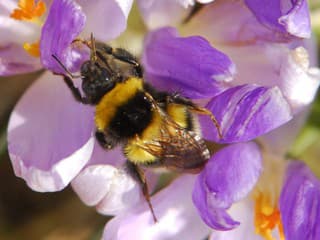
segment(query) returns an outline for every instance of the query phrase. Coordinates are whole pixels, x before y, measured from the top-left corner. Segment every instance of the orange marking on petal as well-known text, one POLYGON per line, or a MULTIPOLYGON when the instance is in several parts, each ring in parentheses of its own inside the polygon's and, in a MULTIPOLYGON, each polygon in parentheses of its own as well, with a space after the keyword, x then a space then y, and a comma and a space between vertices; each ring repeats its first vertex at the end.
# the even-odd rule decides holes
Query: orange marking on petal
POLYGON ((10 16, 10 17, 15 19, 18 20, 22 20, 26 21, 29 20, 33 20, 42 16, 46 11, 46 7, 45 3, 41 0, 39 0, 36 4, 34 0, 19 0, 18 5, 19 6, 15 9, 13 11, 10 16))
POLYGON ((23 47, 26 51, 28 53, 32 56, 34 57, 38 57, 40 56, 40 52, 39 41, 31 44, 29 43, 25 43, 24 42, 23 47))
POLYGON ((273 206, 275 205, 271 203, 270 195, 265 195, 261 192, 256 196, 255 201, 255 212, 254 221, 256 233, 260 234, 263 237, 267 240, 275 240, 275 239, 272 235, 272 231, 277 227, 278 229, 280 240, 285 240, 284 232, 283 231, 283 227, 281 219, 281 215, 278 206, 273 206))

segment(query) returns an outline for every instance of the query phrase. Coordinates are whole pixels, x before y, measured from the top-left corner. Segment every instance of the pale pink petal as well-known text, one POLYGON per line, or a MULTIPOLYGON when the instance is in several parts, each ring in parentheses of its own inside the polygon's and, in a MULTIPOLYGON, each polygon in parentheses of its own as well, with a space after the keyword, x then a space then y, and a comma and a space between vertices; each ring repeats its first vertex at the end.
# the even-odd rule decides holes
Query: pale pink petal
POLYGON ((85 164, 89 161, 94 147, 93 126, 93 108, 84 106, 74 100, 70 91, 60 76, 55 76, 48 72, 41 76, 27 91, 20 100, 14 110, 10 118, 8 129, 8 147, 15 174, 24 179, 33 190, 40 191, 55 191, 60 190, 66 186, 79 172, 85 164))
POLYGON ((92 32, 96 39, 107 41, 113 39, 117 37, 126 29, 127 23, 127 19, 132 6, 133 0, 110 0, 106 1, 102 0, 91 1, 85 0, 78 0, 77 3, 82 6, 84 13, 86 14, 87 20, 84 31, 82 34, 83 37, 88 38, 92 32))
POLYGON ((116 215, 137 203, 141 197, 141 191, 140 187, 137 183, 124 169, 120 169, 110 165, 105 164, 103 165, 92 165, 84 169, 72 182, 72 186, 74 190, 79 196, 84 203, 90 206, 96 206, 98 212, 108 215, 116 215))
POLYGON ((7 76, 31 72, 38 70, 42 68, 41 64, 38 58, 33 57, 26 52, 22 47, 22 46, 15 44, 11 44, 4 46, 0 47, 0 76, 7 76))
POLYGON ((259 138, 267 152, 271 152, 280 156, 284 156, 288 151, 293 144, 305 123, 308 116, 310 112, 310 106, 298 113, 297 113, 293 119, 287 123, 268 133, 259 138))
POLYGON ((273 33, 268 29, 262 26, 242 1, 235 1, 217 0, 212 3, 204 7, 182 28, 183 32, 195 35, 200 35, 212 42, 215 47, 217 43, 232 44, 236 43, 247 44, 251 44, 258 39, 268 40, 279 37, 273 33))
POLYGON ((202 8, 190 21, 184 28, 184 32, 194 35, 201 35, 215 43, 219 43, 241 45, 248 45, 263 42, 287 42, 293 40, 310 36, 310 22, 308 8, 306 0, 296 1, 282 0, 284 1, 274 0, 266 0, 262 1, 252 0, 217 0, 212 3, 202 8))
POLYGON ((138 0, 138 5, 142 16, 144 21, 148 28, 153 29, 160 27, 169 26, 175 26, 182 22, 187 16, 191 9, 186 7, 190 5, 190 1, 184 0, 138 0))
POLYGON ((286 45, 278 44, 270 44, 268 45, 257 45, 237 47, 227 47, 223 49, 231 58, 235 63, 237 67, 237 74, 234 79, 233 84, 253 83, 264 86, 278 86, 289 103, 294 113, 295 112, 301 111, 304 107, 312 102, 314 98, 320 82, 320 72, 318 68, 309 68, 308 54, 302 46, 291 50, 286 45))
POLYGON ((13 9, 17 8, 17 1, 11 0, 1 0, 0 5, 0 44, 1 46, 15 43, 22 46, 23 42, 28 42, 32 43, 38 40, 40 36, 40 26, 36 24, 29 22, 23 21, 19 21, 9 17, 11 13, 12 13, 13 9))
POLYGON ((111 150, 107 150, 101 147, 97 141, 98 140, 95 140, 95 144, 93 152, 89 162, 88 162, 86 166, 96 165, 103 164, 110 164, 118 167, 123 165, 126 159, 120 146, 115 148, 111 150))
POLYGON ((204 239, 209 233, 209 229, 201 220, 196 211, 191 199, 191 193, 194 180, 194 176, 185 176, 181 177, 156 195, 151 199, 158 221, 156 224, 154 222, 147 204, 139 205, 131 209, 126 213, 119 215, 109 222, 108 223, 104 231, 103 239, 106 240, 151 240, 162 240, 166 239, 175 240, 187 240, 204 239))
POLYGON ((204 4, 206 4, 214 1, 216 0, 197 0, 197 2, 204 4))
POLYGON ((238 219, 241 224, 236 228, 229 231, 214 231, 211 233, 210 240, 229 240, 244 239, 257 240, 261 240, 261 236, 255 234, 254 223, 254 211, 253 213, 254 207, 253 203, 250 198, 245 199, 245 200, 233 205, 229 211, 229 213, 237 219, 238 219))

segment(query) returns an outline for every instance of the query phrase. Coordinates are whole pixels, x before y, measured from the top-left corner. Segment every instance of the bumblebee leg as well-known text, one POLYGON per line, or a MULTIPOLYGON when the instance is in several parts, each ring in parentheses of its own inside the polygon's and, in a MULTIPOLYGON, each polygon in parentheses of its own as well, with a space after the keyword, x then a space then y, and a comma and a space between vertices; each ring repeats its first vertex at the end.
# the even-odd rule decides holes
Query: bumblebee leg
POLYGON ((208 110, 208 109, 196 106, 190 106, 189 108, 190 110, 199 114, 207 115, 209 116, 211 120, 214 124, 218 132, 219 138, 222 139, 223 137, 222 135, 220 126, 217 120, 211 111, 208 110))
POLYGON ((205 108, 201 107, 198 106, 188 99, 181 97, 179 94, 175 93, 174 94, 167 97, 167 102, 169 103, 173 103, 182 104, 188 106, 189 110, 199 114, 208 115, 214 124, 218 132, 219 137, 221 140, 222 136, 221 129, 219 124, 212 112, 205 108))
POLYGON ((156 224, 157 220, 157 219, 155 215, 153 207, 151 203, 149 191, 145 175, 142 169, 137 166, 129 161, 126 162, 128 172, 129 172, 134 179, 136 179, 140 186, 142 190, 142 192, 146 200, 152 215, 153 219, 156 224))
POLYGON ((123 62, 133 65, 136 72, 136 76, 138 77, 142 77, 143 76, 143 72, 142 67, 138 61, 131 53, 126 50, 122 48, 113 48, 106 44, 101 45, 97 46, 97 49, 101 50, 105 53, 111 55, 116 59, 123 62))
POLYGON ((72 75, 72 74, 64 65, 58 58, 55 54, 52 54, 52 56, 57 62, 65 71, 67 74, 68 75, 60 74, 61 73, 56 73, 56 75, 62 75, 64 80, 64 81, 67 85, 71 91, 73 95, 73 96, 77 101, 82 103, 85 104, 89 104, 88 99, 87 99, 83 97, 82 96, 78 88, 74 86, 72 79, 76 77, 77 76, 72 75))
POLYGON ((143 73, 142 67, 135 57, 129 52, 126 50, 122 48, 113 48, 105 43, 97 42, 95 40, 92 33, 91 34, 91 39, 89 40, 84 40, 80 38, 78 38, 74 39, 72 43, 76 43, 79 42, 85 45, 91 49, 92 53, 91 60, 95 60, 96 57, 99 57, 102 61, 107 62, 106 60, 100 52, 110 55, 111 55, 116 59, 123 62, 133 65, 136 72, 136 76, 138 77, 142 77, 143 73))
POLYGON ((97 130, 95 133, 95 136, 98 142, 102 148, 109 150, 115 147, 116 145, 116 143, 112 141, 110 141, 107 139, 105 134, 104 133, 97 130))
POLYGON ((79 102, 83 103, 84 104, 89 104, 89 102, 87 98, 83 97, 82 96, 78 88, 74 86, 73 82, 71 78, 67 76, 64 76, 64 81, 67 85, 68 86, 72 93, 74 98, 79 102))

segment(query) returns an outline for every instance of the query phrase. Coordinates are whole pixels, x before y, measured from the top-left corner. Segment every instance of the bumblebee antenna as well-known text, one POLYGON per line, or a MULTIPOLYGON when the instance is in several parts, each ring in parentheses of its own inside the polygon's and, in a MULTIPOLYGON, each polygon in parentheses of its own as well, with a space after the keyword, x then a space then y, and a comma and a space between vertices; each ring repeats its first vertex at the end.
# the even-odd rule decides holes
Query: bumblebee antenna
POLYGON ((95 44, 95 40, 93 36, 93 33, 91 33, 91 38, 90 36, 91 40, 91 61, 95 61, 93 62, 97 61, 96 48, 95 44))
POLYGON ((63 69, 67 74, 69 77, 73 79, 78 77, 79 76, 74 76, 66 67, 59 59, 55 54, 50 55, 52 56, 63 69))

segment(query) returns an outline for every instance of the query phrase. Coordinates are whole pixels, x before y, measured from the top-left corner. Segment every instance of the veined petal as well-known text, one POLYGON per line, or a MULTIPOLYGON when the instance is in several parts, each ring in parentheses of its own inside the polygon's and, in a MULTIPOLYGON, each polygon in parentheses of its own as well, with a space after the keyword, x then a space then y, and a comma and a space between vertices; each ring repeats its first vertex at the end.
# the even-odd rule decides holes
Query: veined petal
POLYGON ((158 221, 156 224, 154 222, 147 204, 139 205, 131 209, 125 214, 119 215, 106 224, 103 237, 104 240, 125 240, 129 239, 146 240, 181 239, 185 240, 204 239, 209 233, 209 229, 200 219, 191 201, 191 191, 194 180, 194 176, 182 176, 165 189, 158 193, 151 199, 158 221))
POLYGON ((92 32, 96 39, 103 41, 111 40, 117 37, 126 29, 127 23, 127 19, 132 6, 133 0, 107 0, 109 1, 101 0, 97 0, 93 2, 85 0, 76 0, 82 7, 84 12, 87 17, 87 21, 84 30, 83 34, 86 39, 92 32))
POLYGON ((175 26, 182 22, 187 16, 191 9, 186 8, 194 1, 192 0, 177 0, 138 0, 138 5, 144 21, 148 28, 153 29, 166 26, 175 26))
POLYGON ((194 204, 198 210, 199 214, 204 222, 209 226, 214 229, 221 230, 228 230, 232 229, 236 227, 240 224, 238 221, 233 220, 227 212, 227 209, 223 208, 219 208, 211 207, 209 202, 206 200, 209 198, 207 188, 205 184, 205 176, 200 174, 196 180, 193 192, 193 200, 194 204))
POLYGON ((292 117, 291 110, 288 104, 277 87, 270 88, 257 86, 258 85, 244 85, 230 88, 214 98, 207 104, 206 108, 212 112, 218 121, 222 135, 222 139, 219 138, 217 131, 209 117, 205 116, 201 116, 200 119, 203 135, 205 139, 212 140, 218 142, 226 143, 250 140, 268 132, 290 120, 292 117))
POLYGON ((55 0, 52 4, 48 17, 42 29, 40 43, 41 61, 44 67, 56 73, 65 73, 62 68, 52 56, 53 54, 57 56, 62 63, 71 71, 78 70, 81 60, 88 56, 88 53, 83 49, 73 49, 70 45, 73 40, 77 37, 84 27, 86 17, 82 11, 80 6, 71 0, 55 0))
POLYGON ((301 162, 295 161, 290 164, 287 170, 287 174, 285 182, 283 186, 280 198, 280 211, 284 229, 285 237, 291 240, 297 240, 302 239, 309 240, 320 239, 320 233, 319 223, 320 215, 320 181, 312 173, 308 168, 308 167, 301 162))
POLYGON ((214 96, 223 89, 223 85, 227 82, 231 80, 235 71, 235 67, 231 61, 226 55, 214 48, 203 38, 198 36, 188 37, 179 37, 175 29, 171 28, 163 28, 149 34, 146 40, 145 48, 142 59, 143 64, 145 68, 146 77, 153 85, 165 90, 172 91, 181 91, 182 95, 192 98, 206 98, 214 96))
POLYGON ((305 38, 309 38, 311 34, 310 19, 309 10, 307 0, 249 0, 245 0, 245 3, 256 17, 260 23, 271 29, 273 32, 283 34, 290 34, 297 37, 305 38))
POLYGON ((42 67, 40 63, 39 59, 33 57, 26 53, 26 51, 20 46, 15 44, 11 44, 6 46, 0 47, 0 76, 6 76, 24 73, 30 72, 38 70, 42 67))
POLYGON ((302 47, 298 47, 294 49, 290 49, 287 45, 281 44, 270 44, 266 45, 259 45, 243 47, 232 47, 224 49, 237 65, 238 74, 236 76, 233 83, 236 84, 255 83, 264 86, 278 86, 290 105, 294 113, 296 113, 304 109, 304 107, 310 104, 314 98, 320 82, 320 70, 317 68, 309 66, 309 59, 307 51, 302 47))
MULTIPOLYGON (((72 186, 83 202, 90 206, 96 206, 98 211, 99 212, 108 215, 113 215, 118 214, 128 209, 139 201, 142 196, 140 186, 124 169, 119 169, 111 165, 105 164, 101 165, 92 165, 84 169, 72 182, 72 186)), ((108 154, 106 151, 105 155, 108 159, 108 154)))
POLYGON ((93 109, 82 105, 76 102, 73 98, 70 91, 63 81, 61 77, 46 73, 32 85, 30 89, 24 94, 15 108, 10 118, 8 129, 8 147, 14 170, 16 175, 24 179, 33 190, 40 191, 54 191, 61 190, 75 177, 90 158, 94 147, 94 137, 92 137, 93 125, 93 109))
POLYGON ((198 210, 200 215, 207 225, 218 230, 229 230, 234 228, 239 225, 239 222, 233 220, 226 211, 233 203, 242 199, 251 191, 258 179, 262 168, 262 158, 258 146, 254 143, 250 142, 248 143, 241 143, 228 146, 213 155, 204 169, 197 178, 193 193, 193 201, 198 210))
POLYGON ((240 202, 235 204, 230 208, 229 212, 234 218, 238 219, 241 224, 236 228, 228 231, 212 231, 209 240, 227 240, 244 239, 257 240, 261 240, 261 236, 255 233, 254 224, 254 214, 253 210, 254 208, 252 200, 251 202, 249 197, 244 200, 240 202))

